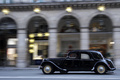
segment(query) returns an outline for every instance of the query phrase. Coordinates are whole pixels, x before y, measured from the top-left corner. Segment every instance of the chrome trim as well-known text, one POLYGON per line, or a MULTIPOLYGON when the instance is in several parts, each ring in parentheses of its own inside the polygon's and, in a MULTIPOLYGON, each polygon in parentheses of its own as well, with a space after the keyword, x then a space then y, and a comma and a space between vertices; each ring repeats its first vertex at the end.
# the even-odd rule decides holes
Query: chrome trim
POLYGON ((103 71, 105 69, 103 67, 99 67, 99 71, 103 71))
POLYGON ((40 69, 44 68, 42 66, 38 66, 39 70, 40 69))
POLYGON ((48 67, 45 67, 46 72, 47 71, 50 71, 50 67, 46 66, 48 67))
POLYGON ((59 69, 63 71, 67 71, 67 69, 63 69, 61 68, 51 61, 48 61, 51 63, 59 69))

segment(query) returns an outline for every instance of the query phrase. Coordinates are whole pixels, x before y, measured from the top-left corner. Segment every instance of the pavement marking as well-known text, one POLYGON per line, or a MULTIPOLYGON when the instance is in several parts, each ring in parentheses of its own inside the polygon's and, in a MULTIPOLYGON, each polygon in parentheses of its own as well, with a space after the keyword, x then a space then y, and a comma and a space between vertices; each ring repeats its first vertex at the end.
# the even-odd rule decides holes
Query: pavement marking
POLYGON ((34 78, 47 79, 91 79, 95 80, 96 79, 100 80, 103 79, 110 80, 115 79, 120 80, 120 78, 103 78, 99 77, 101 78, 97 78, 93 77, 95 78, 91 78, 87 77, 89 78, 83 77, 47 77, 49 76, 45 77, 47 76, 42 77, 36 76, 38 77, 32 76, 0 76, 0 80, 2 78, 6 79, 11 78, 22 78, 20 79, 27 78, 34 78))

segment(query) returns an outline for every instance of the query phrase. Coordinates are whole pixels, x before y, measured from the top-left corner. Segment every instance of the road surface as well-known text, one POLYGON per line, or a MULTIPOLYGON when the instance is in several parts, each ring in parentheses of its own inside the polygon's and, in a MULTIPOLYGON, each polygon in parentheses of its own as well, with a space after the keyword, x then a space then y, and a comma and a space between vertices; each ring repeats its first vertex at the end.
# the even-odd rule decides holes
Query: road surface
POLYGON ((108 72, 107 74, 101 75, 93 73, 95 72, 86 71, 88 72, 83 71, 75 72, 77 71, 70 72, 66 74, 61 74, 58 72, 56 72, 53 74, 46 75, 42 73, 42 71, 38 69, 14 69, 16 70, 12 69, 8 70, 10 69, 3 69, 1 70, 0 71, 0 80, 22 80, 20 79, 25 80, 120 80, 120 69, 118 69, 113 72, 108 72))

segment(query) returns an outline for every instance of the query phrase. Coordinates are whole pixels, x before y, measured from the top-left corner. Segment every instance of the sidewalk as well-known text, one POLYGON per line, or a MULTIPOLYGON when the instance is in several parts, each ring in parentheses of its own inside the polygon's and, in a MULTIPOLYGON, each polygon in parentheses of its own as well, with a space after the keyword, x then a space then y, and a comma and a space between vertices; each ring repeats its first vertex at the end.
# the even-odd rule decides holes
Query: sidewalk
POLYGON ((23 68, 11 67, 0 67, 0 70, 39 70, 39 66, 28 66, 30 67, 23 68))
MULTIPOLYGON (((0 70, 39 70, 39 65, 36 66, 35 64, 35 66, 34 65, 24 68, 11 67, 0 67, 0 70)), ((118 68, 115 70, 120 70, 120 68, 118 68)))

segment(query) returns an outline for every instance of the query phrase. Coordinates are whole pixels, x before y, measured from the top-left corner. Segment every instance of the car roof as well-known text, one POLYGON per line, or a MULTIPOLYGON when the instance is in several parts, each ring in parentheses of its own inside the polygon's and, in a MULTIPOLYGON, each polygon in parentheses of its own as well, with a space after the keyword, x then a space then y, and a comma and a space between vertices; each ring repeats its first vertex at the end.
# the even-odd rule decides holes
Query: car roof
POLYGON ((88 50, 74 50, 69 52, 94 52, 98 53, 100 51, 88 50))

